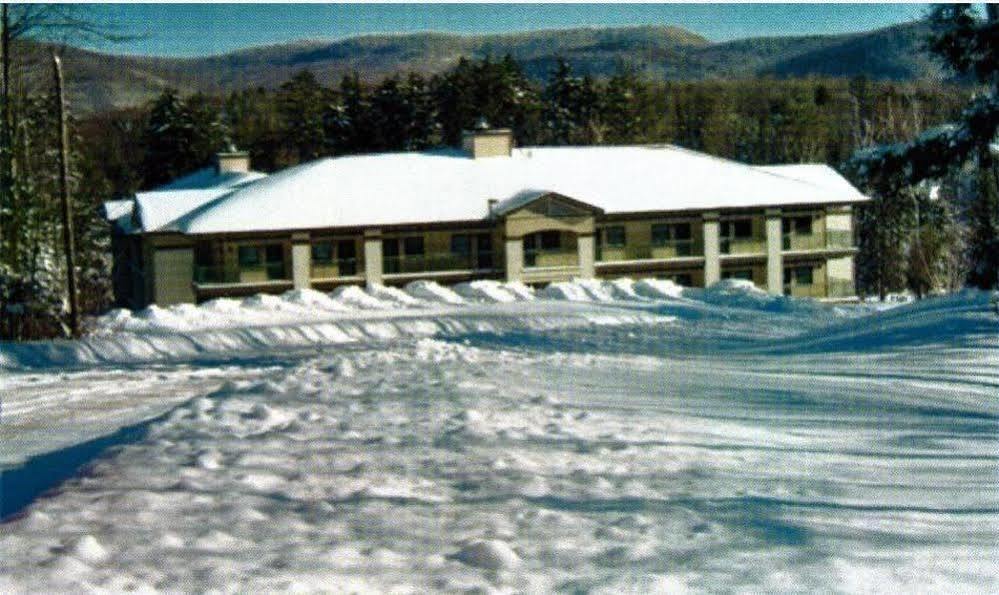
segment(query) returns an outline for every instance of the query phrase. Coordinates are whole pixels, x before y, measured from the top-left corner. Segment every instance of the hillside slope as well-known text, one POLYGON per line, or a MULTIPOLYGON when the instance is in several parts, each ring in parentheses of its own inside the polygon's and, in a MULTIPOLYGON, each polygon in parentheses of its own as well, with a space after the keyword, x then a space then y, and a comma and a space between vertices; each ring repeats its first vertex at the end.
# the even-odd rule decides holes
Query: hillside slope
MULTIPOLYGON (((510 54, 523 64, 530 78, 544 80, 559 57, 566 58, 578 73, 609 76, 620 62, 632 64, 654 80, 689 80, 767 76, 792 77, 814 75, 850 76, 863 75, 873 79, 909 80, 940 75, 940 71, 921 47, 928 29, 925 23, 916 22, 858 34, 818 36, 764 37, 715 44, 683 28, 656 26, 548 30, 496 35, 457 35, 431 32, 393 35, 369 35, 334 41, 303 41, 248 49, 220 55, 195 58, 175 58, 111 55, 75 48, 64 49, 71 95, 78 106, 87 111, 132 105, 151 98, 168 86, 184 92, 224 92, 260 86, 274 87, 301 69, 310 69, 326 84, 336 83, 346 72, 357 71, 367 81, 375 81, 393 73, 415 71, 430 75, 448 69, 463 56, 478 58, 510 54)), ((44 46, 24 48, 28 63, 43 58, 44 46)))

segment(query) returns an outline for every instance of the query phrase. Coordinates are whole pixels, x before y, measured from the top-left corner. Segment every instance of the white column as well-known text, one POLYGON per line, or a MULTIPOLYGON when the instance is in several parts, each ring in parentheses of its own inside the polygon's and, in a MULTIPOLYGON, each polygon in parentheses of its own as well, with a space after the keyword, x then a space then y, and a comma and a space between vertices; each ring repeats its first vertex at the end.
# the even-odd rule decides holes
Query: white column
POLYGON ((765 213, 766 223, 767 262, 766 266, 767 274, 767 291, 773 295, 783 295, 783 281, 782 250, 783 243, 782 234, 782 222, 780 209, 767 209, 765 213))
POLYGON ((369 286, 382 284, 383 276, 383 264, 382 241, 380 230, 365 230, 364 235, 364 243, 363 254, 365 265, 365 283, 369 286))
POLYGON ((595 248, 594 235, 579 235, 577 239, 579 270, 579 277, 589 279, 595 277, 595 248))
POLYGON ((292 235, 291 261, 292 259, 292 275, 293 285, 295 289, 311 288, 311 247, 308 233, 296 233, 292 235))
POLYGON ((505 242, 505 258, 506 280, 510 282, 520 281, 524 267, 523 250, 523 238, 507 238, 505 242))
POLYGON ((703 234, 705 266, 704 271, 704 282, 706 287, 719 281, 721 277, 720 262, 720 243, 719 214, 716 212, 708 212, 703 215, 703 234))

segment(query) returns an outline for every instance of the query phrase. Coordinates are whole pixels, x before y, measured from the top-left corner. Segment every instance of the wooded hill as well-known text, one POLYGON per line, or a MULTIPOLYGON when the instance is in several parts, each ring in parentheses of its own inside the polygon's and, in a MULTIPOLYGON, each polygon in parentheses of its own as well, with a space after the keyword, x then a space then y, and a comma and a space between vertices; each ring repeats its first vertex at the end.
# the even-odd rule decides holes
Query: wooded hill
MULTIPOLYGON (((691 81, 709 79, 741 79, 757 77, 864 76, 873 80, 909 81, 940 76, 942 71, 921 48, 929 28, 920 21, 857 34, 769 37, 714 43, 680 27, 650 26, 618 28, 584 28, 487 35, 462 35, 431 33, 362 36, 336 41, 307 41, 260 47, 214 56, 194 58, 171 58, 110 55, 70 47, 64 50, 70 96, 75 109, 82 112, 137 105, 155 97, 166 88, 175 88, 182 94, 201 92, 212 94, 259 87, 274 88, 304 68, 313 72, 321 83, 331 85, 355 70, 364 82, 375 82, 395 73, 438 74, 455 65, 460 57, 474 58, 512 56, 521 64, 527 76, 536 81, 545 80, 562 56, 576 73, 603 78, 611 75, 622 62, 650 80, 691 81)), ((42 56, 43 47, 36 46, 23 54, 42 56)))

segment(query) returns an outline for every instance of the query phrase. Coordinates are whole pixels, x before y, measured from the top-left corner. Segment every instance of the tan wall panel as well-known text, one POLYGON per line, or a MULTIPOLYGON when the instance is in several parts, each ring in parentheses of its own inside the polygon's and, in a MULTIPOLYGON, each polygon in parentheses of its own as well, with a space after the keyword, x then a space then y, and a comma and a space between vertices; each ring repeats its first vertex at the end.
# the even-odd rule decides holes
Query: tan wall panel
POLYGON ((164 306, 181 303, 193 303, 195 299, 193 288, 193 271, 194 261, 192 248, 157 248, 153 256, 153 269, 155 277, 154 288, 154 300, 157 305, 164 306))

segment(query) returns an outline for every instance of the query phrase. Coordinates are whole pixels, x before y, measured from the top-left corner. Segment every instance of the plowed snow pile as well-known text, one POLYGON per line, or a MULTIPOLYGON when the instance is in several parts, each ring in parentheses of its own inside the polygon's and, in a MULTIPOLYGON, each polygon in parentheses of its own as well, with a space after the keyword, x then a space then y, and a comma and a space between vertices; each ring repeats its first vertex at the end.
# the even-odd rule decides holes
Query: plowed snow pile
POLYGON ((434 303, 454 305, 460 305, 465 303, 461 296, 450 289, 442 286, 434 282, 422 281, 413 281, 404 288, 408 294, 414 297, 434 303))
MULTIPOLYGON (((103 450, 90 465, 1 524, 0 592, 610 592, 999 592, 999 320, 982 293, 971 292, 878 312, 761 295, 738 283, 678 294, 670 283, 618 281, 553 284, 531 301, 496 301, 499 291, 526 297, 500 282, 449 290, 422 283, 405 289, 422 304, 408 309, 381 290, 344 289, 331 296, 306 293, 107 316, 107 325, 198 325, 208 313, 327 311, 333 322, 181 333, 145 332, 150 351, 177 354, 208 336, 258 347, 252 359, 220 361, 223 355, 143 366, 3 370, 1 447, 31 449, 48 436, 71 435, 94 420, 112 417, 145 430, 124 446, 103 450), (290 329, 315 342, 297 352, 283 347, 290 329)), ((77 452, 71 445, 4 476, 5 497, 18 495, 77 452)), ((125 344, 142 334, 109 330, 85 349, 125 344)))

